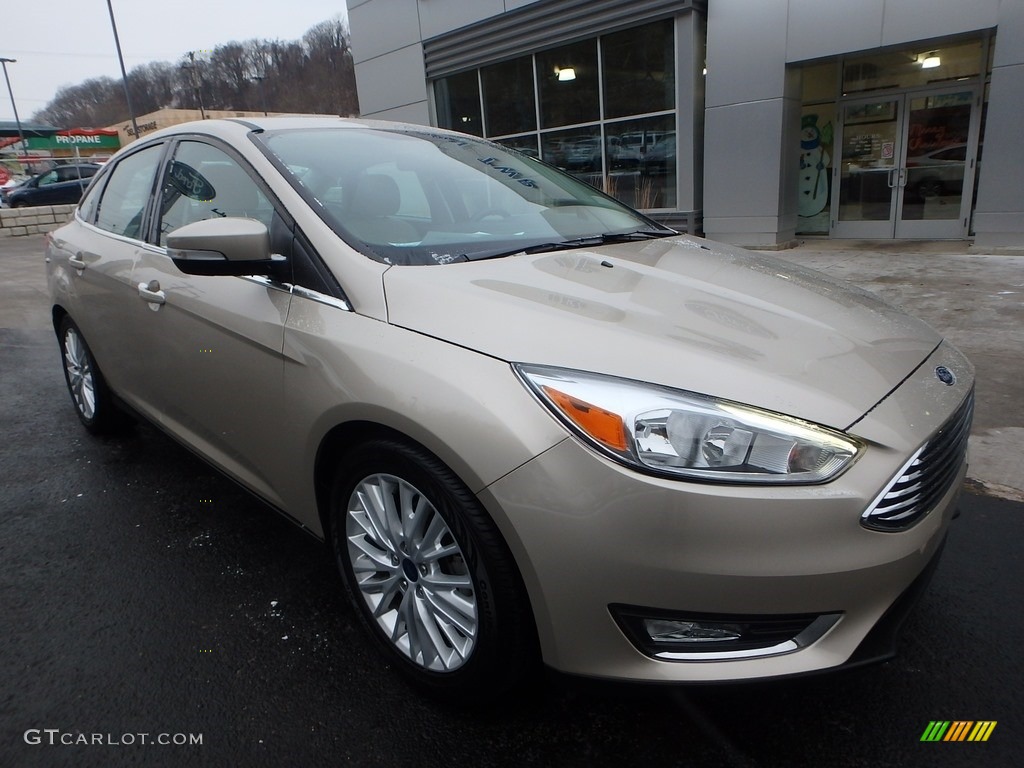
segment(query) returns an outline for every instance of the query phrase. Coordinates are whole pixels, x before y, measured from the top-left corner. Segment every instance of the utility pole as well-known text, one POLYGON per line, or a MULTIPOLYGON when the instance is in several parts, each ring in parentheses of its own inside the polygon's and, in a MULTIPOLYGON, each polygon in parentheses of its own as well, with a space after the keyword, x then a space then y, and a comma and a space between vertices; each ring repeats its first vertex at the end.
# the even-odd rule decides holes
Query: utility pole
MULTIPOLYGON (((7 63, 16 63, 17 59, 5 58, 0 58, 0 64, 3 68, 5 79, 9 93, 22 148, 22 152, 26 163, 28 162, 27 144, 17 110, 15 101, 7 69, 7 63)), ((28 170, 26 165, 25 171, 28 170)))
POLYGON ((123 87, 125 92, 126 102, 134 132, 135 139, 139 138, 139 131, 134 110, 132 106, 129 90, 126 71, 112 6, 111 0, 107 0, 108 7, 114 38, 122 76, 123 87))
POLYGON ((201 115, 201 119, 205 120, 206 116, 201 94, 201 89, 197 81, 195 58, 195 51, 189 51, 188 56, 191 64, 182 64, 180 68, 190 70, 190 77, 197 99, 199 108, 201 115))

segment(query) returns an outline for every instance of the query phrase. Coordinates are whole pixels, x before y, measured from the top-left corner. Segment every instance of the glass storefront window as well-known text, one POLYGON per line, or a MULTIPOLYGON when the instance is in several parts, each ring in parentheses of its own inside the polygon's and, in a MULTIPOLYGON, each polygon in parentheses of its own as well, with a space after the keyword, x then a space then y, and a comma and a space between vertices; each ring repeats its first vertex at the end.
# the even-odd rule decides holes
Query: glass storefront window
POLYGON ((666 19, 436 80, 433 86, 439 126, 482 135, 557 166, 641 209, 670 209, 677 205, 677 178, 675 21, 666 19))
POLYGON ((594 186, 601 187, 602 161, 602 146, 600 126, 594 125, 588 127, 549 132, 541 134, 542 159, 547 162, 569 172, 594 186))
POLYGON ((838 59, 803 67, 801 73, 803 107, 801 117, 798 194, 798 216, 796 232, 800 234, 827 234, 829 230, 832 166, 836 153, 833 142, 834 138, 839 67, 838 59))
MULTIPOLYGON (((797 234, 828 234, 829 228, 832 169, 836 154, 834 143, 836 119, 836 103, 820 103, 803 106, 801 120, 798 189, 798 211, 797 234)), ((831 86, 834 93, 835 80, 831 86)))
POLYGON ((536 130, 536 111, 532 62, 532 57, 527 56, 486 67, 481 70, 488 136, 499 136, 536 130))
POLYGON ((605 118, 613 118, 672 109, 675 104, 675 67, 673 21, 666 20, 660 22, 611 34, 601 38, 602 63, 605 97, 605 118))
POLYGON ((517 150, 535 158, 539 158, 540 154, 538 148, 538 138, 536 134, 530 134, 525 136, 504 138, 495 140, 498 143, 517 150))
POLYGON ((677 141, 673 114, 655 117, 611 123, 605 126, 605 161, 608 174, 607 191, 618 199, 636 208, 645 209, 671 208, 676 205, 676 181, 677 141))
POLYGON ((439 127, 455 130, 483 137, 483 132, 480 109, 480 96, 476 70, 447 77, 436 81, 434 90, 439 127))
POLYGON ((539 87, 539 98, 542 128, 549 128, 594 121, 600 119, 600 103, 598 87, 597 50, 597 39, 591 39, 536 54, 536 62, 539 87))
POLYGON ((906 88, 954 82, 961 79, 980 76, 983 64, 982 58, 983 42, 980 38, 971 41, 934 47, 921 47, 845 59, 844 63, 842 91, 844 95, 887 89, 906 88))
POLYGON ((802 100, 805 105, 813 103, 835 101, 837 93, 838 61, 830 61, 824 63, 803 67, 801 71, 802 79, 802 100))

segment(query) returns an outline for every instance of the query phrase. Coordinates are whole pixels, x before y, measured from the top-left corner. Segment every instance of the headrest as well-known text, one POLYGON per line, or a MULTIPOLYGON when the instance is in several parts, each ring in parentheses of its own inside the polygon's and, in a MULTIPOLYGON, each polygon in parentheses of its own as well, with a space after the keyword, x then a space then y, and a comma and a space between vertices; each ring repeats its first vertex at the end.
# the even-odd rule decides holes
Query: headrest
POLYGON ((357 184, 350 211, 351 215, 360 218, 372 218, 390 216, 398 212, 401 204, 400 191, 397 184, 392 177, 378 174, 371 174, 361 178, 357 184))

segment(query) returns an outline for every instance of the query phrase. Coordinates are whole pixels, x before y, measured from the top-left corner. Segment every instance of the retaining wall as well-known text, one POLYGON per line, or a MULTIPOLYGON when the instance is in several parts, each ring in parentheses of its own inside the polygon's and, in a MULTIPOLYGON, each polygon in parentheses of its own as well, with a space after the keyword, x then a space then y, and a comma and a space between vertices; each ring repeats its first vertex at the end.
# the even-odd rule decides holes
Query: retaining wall
POLYGON ((11 209, 7 208, 0 209, 0 238, 12 236, 21 236, 52 231, 62 225, 71 217, 76 206, 71 204, 65 205, 24 207, 11 209))

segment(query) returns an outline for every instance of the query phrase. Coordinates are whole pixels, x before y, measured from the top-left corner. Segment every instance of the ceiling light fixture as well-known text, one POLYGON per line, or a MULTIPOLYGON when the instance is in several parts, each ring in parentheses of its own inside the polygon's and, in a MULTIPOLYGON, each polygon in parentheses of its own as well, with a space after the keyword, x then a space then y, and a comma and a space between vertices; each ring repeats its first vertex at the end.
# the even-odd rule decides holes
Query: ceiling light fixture
POLYGON ((555 70, 558 80, 563 82, 568 81, 576 80, 576 74, 574 68, 571 67, 561 68, 556 67, 555 70))
POLYGON ((923 69, 936 68, 941 65, 941 59, 937 54, 932 53, 923 57, 921 61, 921 66, 923 69))

